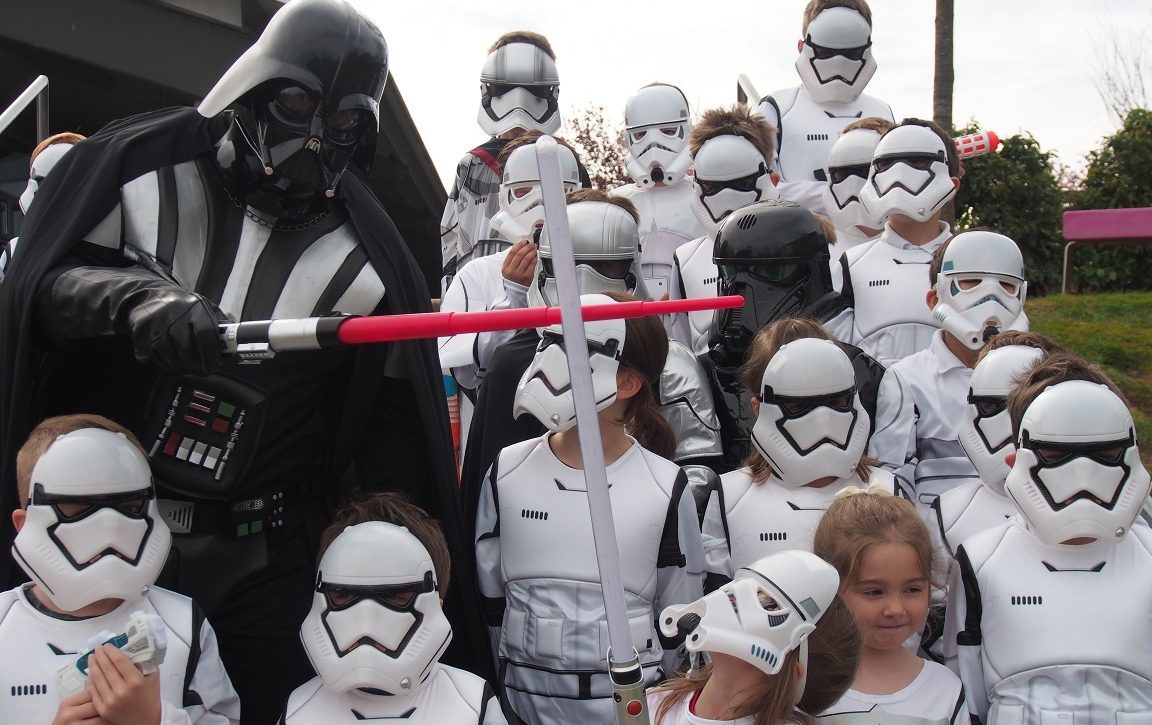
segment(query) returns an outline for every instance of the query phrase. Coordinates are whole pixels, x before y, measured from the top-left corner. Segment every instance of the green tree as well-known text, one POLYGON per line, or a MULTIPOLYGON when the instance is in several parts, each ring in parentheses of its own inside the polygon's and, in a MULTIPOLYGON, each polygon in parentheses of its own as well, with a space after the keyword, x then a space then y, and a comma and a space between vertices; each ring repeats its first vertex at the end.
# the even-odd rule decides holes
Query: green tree
MULTIPOLYGON (((1127 113, 1122 127, 1111 136, 1104 139, 1100 148, 1089 153, 1087 167, 1081 188, 1072 194, 1072 206, 1078 209, 1102 209, 1152 206, 1152 186, 1149 182, 1149 171, 1152 167, 1152 110, 1136 108, 1127 113)), ((1148 273, 1152 260, 1152 249, 1145 247, 1105 247, 1098 249, 1080 249, 1075 254, 1073 279, 1077 288, 1083 291, 1117 291, 1141 289, 1152 289, 1152 279, 1148 273)))
MULTIPOLYGON (((1063 248, 1062 215, 1066 201, 1053 151, 1044 151, 1030 134, 1012 136, 1002 140, 1000 152, 965 161, 965 174, 956 201, 958 231, 977 226, 989 227, 1014 239, 1023 251, 1029 285, 1029 295, 1040 295, 1059 290, 1063 248)), ((980 128, 974 123, 959 133, 974 133, 980 128)))

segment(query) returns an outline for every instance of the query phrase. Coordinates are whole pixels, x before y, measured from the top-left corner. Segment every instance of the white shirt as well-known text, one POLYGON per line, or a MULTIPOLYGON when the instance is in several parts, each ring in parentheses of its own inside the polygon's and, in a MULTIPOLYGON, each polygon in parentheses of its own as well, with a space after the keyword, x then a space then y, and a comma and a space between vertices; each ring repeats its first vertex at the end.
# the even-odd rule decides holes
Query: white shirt
POLYGON ((51 723, 63 698, 57 674, 59 669, 89 651, 88 640, 101 632, 124 633, 129 617, 137 611, 158 615, 165 623, 168 642, 166 659, 159 667, 161 706, 161 725, 228 725, 239 723, 240 703, 221 661, 214 632, 206 620, 194 618, 192 599, 154 586, 144 598, 124 602, 108 614, 82 619, 68 619, 49 613, 28 598, 29 583, 0 594, 0 649, 7 655, 0 659, 0 721, 7 723, 51 723), (194 654, 191 646, 194 636, 200 652, 191 668, 187 665, 194 654), (200 624, 197 632, 192 630, 196 621, 200 624))
POLYGON ((886 467, 913 482, 918 504, 923 513, 941 493, 964 483, 979 481, 979 475, 958 441, 960 428, 967 415, 967 395, 973 373, 947 347, 940 329, 932 337, 929 347, 892 365, 882 379, 877 402, 876 425, 868 452, 886 467))
POLYGON ((927 347, 937 327, 925 298, 929 288, 928 271, 933 252, 953 235, 948 224, 941 223, 942 230, 936 237, 922 245, 915 245, 900 237, 887 222, 877 240, 850 248, 844 253, 841 264, 833 268, 833 287, 845 295, 852 308, 850 325, 839 339, 857 346, 886 366, 927 347))
MULTIPOLYGON (((510 250, 506 249, 494 254, 476 258, 459 270, 442 298, 440 310, 444 312, 469 312, 506 309, 519 309, 527 307, 526 287, 505 279, 502 275, 502 265, 510 250)), ((455 336, 438 338, 439 352, 442 368, 450 370, 461 386, 473 390, 479 387, 492 353, 515 334, 516 329, 481 333, 463 333, 455 336)))
POLYGON ((703 718, 692 712, 692 706, 699 695, 699 691, 693 694, 682 698, 673 705, 663 719, 657 719, 656 714, 660 702, 669 697, 671 693, 663 692, 651 693, 647 695, 650 717, 653 725, 753 725, 755 720, 754 716, 746 716, 730 720, 716 720, 703 718))
POLYGON ((897 725, 935 724, 944 725, 969 725, 969 716, 960 679, 950 670, 937 662, 924 661, 919 674, 906 686, 894 693, 882 695, 864 693, 851 688, 832 706, 819 715, 815 721, 816 725, 897 725))

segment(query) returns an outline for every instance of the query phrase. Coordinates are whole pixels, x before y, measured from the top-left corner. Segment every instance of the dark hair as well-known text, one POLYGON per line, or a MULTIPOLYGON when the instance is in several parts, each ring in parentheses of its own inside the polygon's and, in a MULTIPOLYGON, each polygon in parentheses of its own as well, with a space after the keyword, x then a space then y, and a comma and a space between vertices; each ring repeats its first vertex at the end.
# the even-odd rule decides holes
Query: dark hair
POLYGON ((1046 388, 1072 380, 1083 380, 1107 386, 1126 406, 1131 407, 1123 393, 1101 369, 1080 357, 1070 353, 1054 353, 1040 360, 1021 377, 1007 397, 1007 408, 1011 422, 1013 441, 1019 440, 1020 424, 1024 414, 1032 403, 1046 388))
POLYGON ((840 131, 839 136, 842 136, 853 130, 870 130, 882 135, 892 128, 896 125, 891 121, 882 117, 871 116, 858 119, 848 124, 840 131))
POLYGON ((691 155, 696 156, 706 141, 719 136, 728 135, 739 136, 749 141, 769 164, 775 154, 777 129, 766 120, 763 115, 751 110, 745 104, 737 104, 729 108, 716 108, 705 111, 690 133, 688 142, 691 155))
MULTIPOLYGON (((659 317, 655 316, 626 318, 625 342, 621 355, 620 364, 622 369, 631 371, 638 375, 643 383, 638 393, 628 400, 624 413, 625 428, 645 449, 671 460, 675 454, 676 436, 671 427, 659 412, 658 395, 660 380, 667 358, 669 345, 667 334, 659 317)), ((612 291, 603 293, 618 302, 638 301, 636 297, 623 293, 612 291)))
MULTIPOLYGON (((501 150, 497 157, 497 162, 502 171, 511 153, 520 147, 533 144, 544 135, 540 130, 526 130, 526 131, 508 142, 501 150)), ((557 143, 571 151, 576 159, 578 166, 584 166, 577 149, 560 136, 553 136, 557 143)))
MULTIPOLYGON (((436 573, 440 596, 444 597, 450 583, 451 561, 447 542, 439 522, 429 516, 424 510, 409 502, 403 494, 396 492, 365 493, 361 492, 337 511, 334 520, 322 533, 317 561, 321 559, 333 540, 347 528, 364 522, 380 521, 404 527, 418 539, 431 556, 436 573)), ((386 567, 387 552, 381 552, 381 564, 386 567)))
POLYGON ((489 49, 489 53, 493 52, 504 46, 514 43, 525 43, 533 45, 544 51, 551 59, 555 60, 556 56, 548 40, 544 35, 530 31, 512 31, 501 35, 489 49))
POLYGON ((639 215, 634 204, 626 197, 613 194, 597 188, 586 188, 567 192, 565 196, 566 204, 593 201, 606 203, 614 205, 628 212, 635 222, 639 223, 639 215))
POLYGON ((916 125, 930 129, 940 138, 944 145, 945 149, 947 166, 950 176, 963 178, 964 172, 963 166, 957 154, 954 139, 935 122, 917 118, 905 118, 893 128, 916 125))
POLYGON ((809 636, 808 674, 804 691, 798 706, 805 713, 820 713, 828 709, 840 699, 853 682, 859 662, 861 638, 851 612, 838 595, 820 618, 815 629, 809 636))
POLYGON ((1021 346, 1030 347, 1040 350, 1046 355, 1069 352, 1066 348, 1051 338, 1037 332, 1017 330, 1006 330, 994 336, 981 349, 978 357, 977 363, 993 350, 1011 346, 1021 346))

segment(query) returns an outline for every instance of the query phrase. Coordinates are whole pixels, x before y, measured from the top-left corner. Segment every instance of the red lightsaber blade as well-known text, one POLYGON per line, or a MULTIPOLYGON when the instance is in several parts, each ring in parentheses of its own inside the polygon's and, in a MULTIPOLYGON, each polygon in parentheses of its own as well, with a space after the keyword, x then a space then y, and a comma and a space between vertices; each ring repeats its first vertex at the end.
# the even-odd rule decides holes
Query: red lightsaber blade
MULTIPOLYGON (((329 317, 231 323, 219 326, 224 352, 256 361, 270 357, 279 352, 294 350, 312 350, 331 347, 450 336, 459 334, 541 327, 561 323, 561 312, 559 306, 494 311, 425 313, 361 317, 329 317)), ((624 302, 582 307, 583 320, 590 321, 733 308, 743 306, 743 297, 735 295, 712 298, 681 300, 624 302)))

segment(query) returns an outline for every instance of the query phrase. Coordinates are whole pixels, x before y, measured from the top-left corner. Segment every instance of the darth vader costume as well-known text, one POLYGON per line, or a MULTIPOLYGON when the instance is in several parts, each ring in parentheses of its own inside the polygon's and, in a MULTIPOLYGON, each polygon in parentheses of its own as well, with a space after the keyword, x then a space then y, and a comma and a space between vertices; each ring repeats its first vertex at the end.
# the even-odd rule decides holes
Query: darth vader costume
MULTIPOLYGON (((447 415, 433 340, 283 355, 255 366, 219 356, 219 321, 429 311, 429 297, 423 278, 393 224, 366 184, 375 148, 387 62, 386 43, 377 28, 340 0, 297 0, 279 11, 259 40, 227 72, 198 108, 165 109, 112 123, 69 154, 45 182, 22 230, 21 249, 0 292, 0 494, 7 509, 17 507, 14 457, 32 425, 49 415, 71 412, 102 413, 131 428, 148 447, 164 516, 176 536, 165 583, 197 598, 219 632, 222 656, 244 704, 244 723, 272 722, 291 689, 311 675, 296 632, 312 598, 315 539, 330 510, 354 488, 401 490, 442 521, 455 559, 470 557, 461 537, 447 415)), ((461 651, 483 652, 482 630, 449 591, 461 651)), ((471 591, 468 568, 462 566, 455 592, 471 591)))

